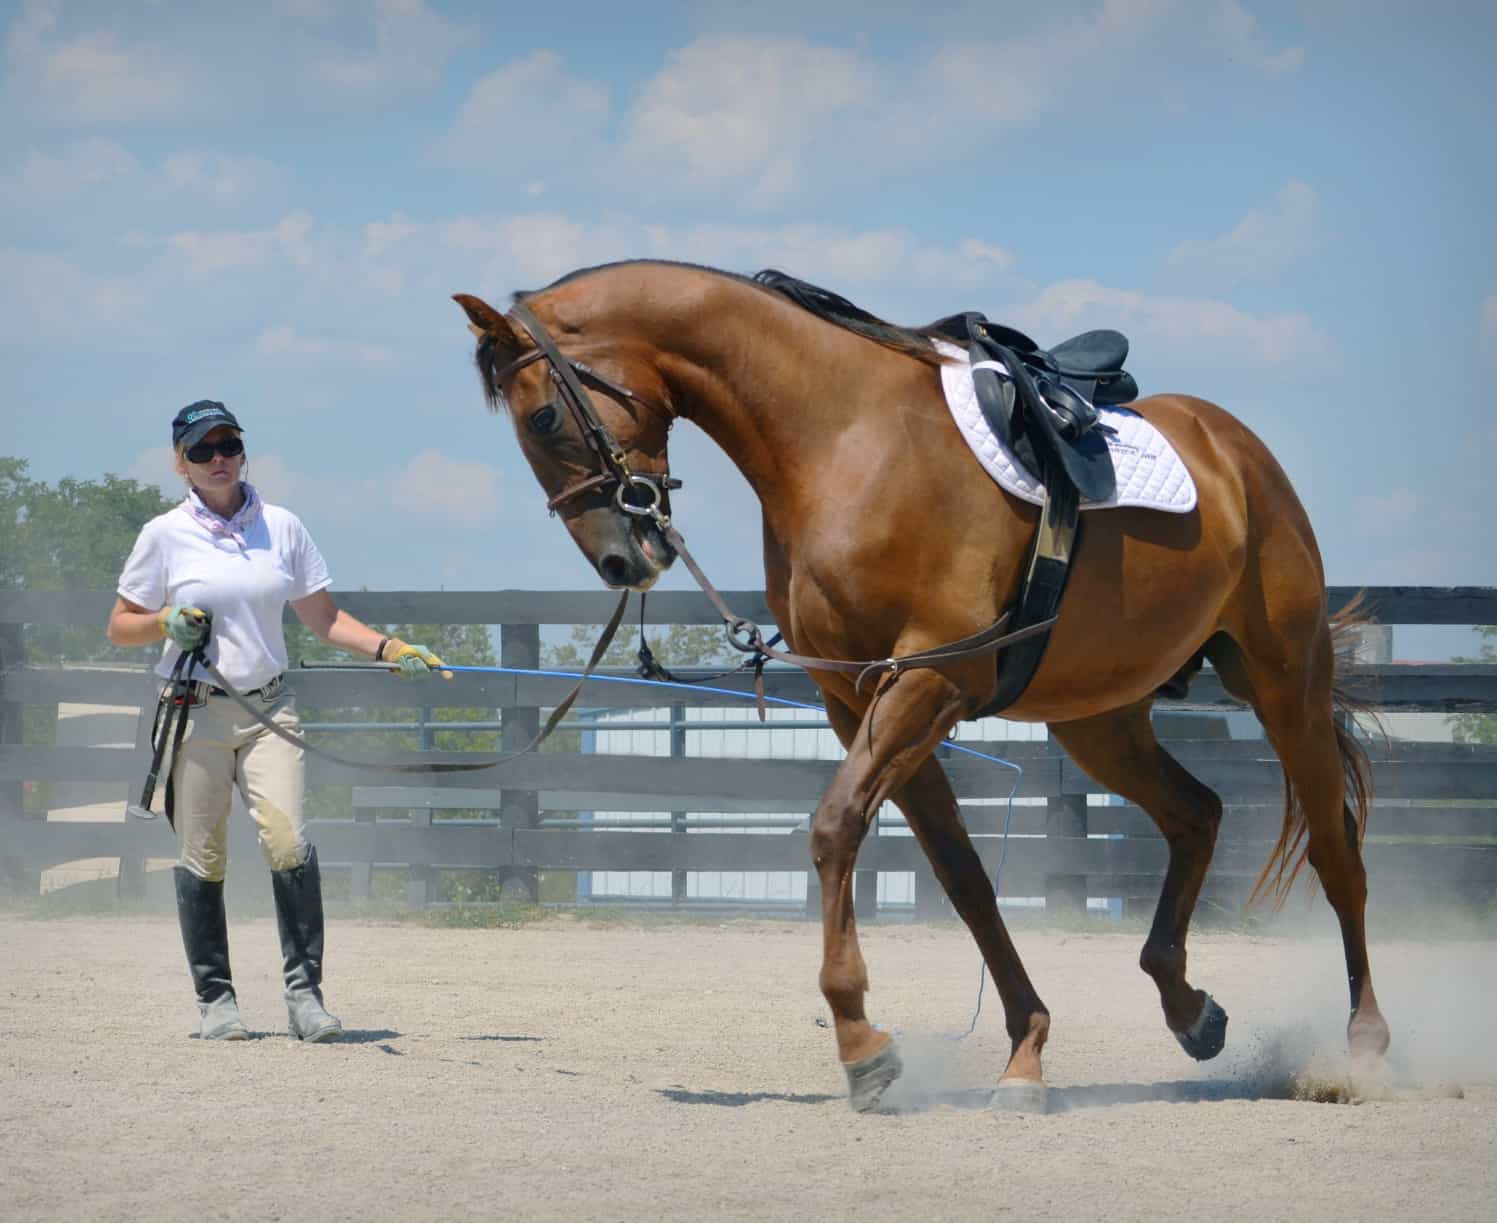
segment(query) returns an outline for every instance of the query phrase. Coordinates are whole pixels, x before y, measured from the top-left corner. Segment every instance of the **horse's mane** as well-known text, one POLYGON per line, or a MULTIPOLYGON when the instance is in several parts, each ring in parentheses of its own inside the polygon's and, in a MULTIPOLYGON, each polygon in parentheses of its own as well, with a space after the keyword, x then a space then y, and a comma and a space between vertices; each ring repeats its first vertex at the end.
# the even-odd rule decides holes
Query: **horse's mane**
POLYGON ((575 270, 566 274, 539 290, 514 292, 511 300, 517 302, 597 272, 619 267, 648 264, 685 268, 728 278, 786 298, 817 317, 929 364, 938 365, 943 360, 932 344, 932 335, 945 334, 940 323, 923 328, 910 328, 892 324, 870 313, 838 294, 774 268, 763 269, 751 277, 696 263, 651 259, 612 262, 575 270))
POLYGON ((915 329, 892 324, 868 312, 842 296, 773 268, 762 270, 753 277, 753 283, 786 297, 818 317, 930 364, 940 364, 942 359, 931 342, 931 328, 915 329))

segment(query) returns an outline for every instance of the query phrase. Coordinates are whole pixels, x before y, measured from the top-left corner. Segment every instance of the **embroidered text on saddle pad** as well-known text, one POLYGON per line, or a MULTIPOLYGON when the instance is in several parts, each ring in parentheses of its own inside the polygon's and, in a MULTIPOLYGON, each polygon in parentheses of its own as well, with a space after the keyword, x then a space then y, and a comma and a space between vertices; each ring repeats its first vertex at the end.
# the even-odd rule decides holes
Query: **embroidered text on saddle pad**
MULTIPOLYGON (((1183 514, 1196 508, 1196 486, 1182 459, 1162 433, 1137 413, 1125 407, 1100 407, 1101 423, 1112 431, 1104 435, 1114 464, 1117 487, 1113 498, 1098 502, 1082 500, 1081 510, 1129 507, 1148 508, 1183 514)), ((959 363, 941 366, 941 379, 948 407, 965 441, 986 472, 1005 490, 1030 503, 1043 504, 1044 486, 1027 472, 994 435, 977 401, 967 356, 954 346, 939 343, 942 352, 959 358, 959 363)))

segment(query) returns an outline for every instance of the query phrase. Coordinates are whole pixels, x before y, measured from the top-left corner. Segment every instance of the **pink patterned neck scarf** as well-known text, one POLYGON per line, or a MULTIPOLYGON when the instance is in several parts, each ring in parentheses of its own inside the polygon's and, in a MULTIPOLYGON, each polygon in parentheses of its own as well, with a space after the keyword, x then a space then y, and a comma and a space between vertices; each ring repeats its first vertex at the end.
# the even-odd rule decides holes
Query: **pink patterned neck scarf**
POLYGON ((240 487, 244 496, 244 502, 230 519, 225 519, 203 503, 196 489, 191 489, 181 507, 196 521, 213 535, 230 539, 241 549, 247 548, 247 531, 261 516, 263 509, 263 501, 255 488, 247 482, 241 482, 240 487))

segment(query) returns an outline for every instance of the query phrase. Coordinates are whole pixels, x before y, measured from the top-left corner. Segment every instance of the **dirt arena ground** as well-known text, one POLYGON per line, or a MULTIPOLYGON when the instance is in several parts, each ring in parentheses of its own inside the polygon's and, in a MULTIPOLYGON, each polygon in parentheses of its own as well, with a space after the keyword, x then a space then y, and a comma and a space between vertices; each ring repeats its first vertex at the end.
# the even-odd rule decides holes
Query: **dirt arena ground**
POLYGON ((1139 933, 1020 928, 1018 944, 1056 1020, 1046 1068, 1053 1087, 1048 1115, 997 1115, 984 1107, 1006 1045, 991 984, 974 1035, 961 1042, 976 1003, 978 957, 956 924, 874 926, 865 930, 874 1020, 899 1032, 909 1070, 879 1115, 852 1115, 818 992, 819 929, 806 923, 546 919, 504 929, 445 929, 332 919, 327 996, 350 1032, 344 1044, 307 1048, 286 1040, 273 923, 239 917, 230 928, 244 1017, 258 1038, 232 1046, 189 1039, 195 1016, 175 924, 168 915, 48 920, 0 913, 0 1220, 310 1220, 967 1219, 1490 1220, 1497 1183, 1497 1058, 1492 1049, 1497 941, 1378 942, 1374 962, 1395 1042, 1387 1083, 1355 1106, 1290 1099, 1295 1070, 1335 1076, 1345 1011, 1339 945, 1325 939, 1200 933, 1192 942, 1192 974, 1231 1014, 1226 1053, 1202 1068, 1187 1059, 1163 1028, 1151 983, 1135 969, 1139 933))

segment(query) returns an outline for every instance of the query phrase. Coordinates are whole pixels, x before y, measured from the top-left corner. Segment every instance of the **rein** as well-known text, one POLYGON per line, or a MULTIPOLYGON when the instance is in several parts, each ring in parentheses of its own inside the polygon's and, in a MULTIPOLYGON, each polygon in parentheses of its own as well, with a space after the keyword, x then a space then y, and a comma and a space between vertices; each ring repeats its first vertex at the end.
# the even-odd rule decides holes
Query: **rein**
POLYGON ((857 674, 855 689, 859 692, 869 676, 920 668, 931 668, 992 654, 1011 645, 1048 633, 1057 621, 1057 615, 1008 631, 1012 611, 1005 611, 991 626, 967 637, 908 655, 861 661, 822 658, 779 649, 768 641, 756 623, 733 612, 694 558, 664 507, 668 490, 681 484, 667 476, 640 475, 631 470, 621 446, 602 420, 583 385, 584 377, 599 383, 610 393, 651 407, 641 396, 604 378, 562 354, 550 335, 523 303, 516 303, 511 311, 529 333, 537 347, 491 374, 495 384, 527 365, 544 358, 553 380, 604 469, 571 485, 547 502, 550 510, 586 492, 616 484, 615 500, 619 509, 630 516, 649 518, 682 560, 723 621, 730 645, 757 660, 756 690, 760 695, 759 714, 763 720, 762 660, 766 658, 807 669, 857 674), (628 501, 628 493, 636 488, 648 489, 647 503, 628 501))
MULTIPOLYGON (((506 764, 533 751, 553 733, 581 692, 607 650, 623 618, 628 596, 625 591, 599 638, 578 680, 531 740, 519 750, 479 760, 456 762, 394 762, 341 756, 311 744, 304 734, 295 734, 275 722, 228 681, 204 653, 206 642, 179 656, 167 688, 163 691, 152 735, 154 754, 140 805, 127 806, 127 813, 139 819, 156 819, 150 805, 169 738, 174 756, 184 737, 194 687, 191 677, 195 668, 201 668, 222 692, 265 729, 315 757, 340 765, 404 773, 460 773, 482 770, 506 764)), ((168 773, 166 811, 169 823, 173 816, 172 776, 168 773)))
MULTIPOLYGON (((1014 631, 1006 631, 1012 613, 1006 610, 991 626, 967 637, 910 654, 871 660, 844 660, 805 655, 772 646, 756 623, 734 613, 698 564, 668 517, 657 512, 654 516, 658 528, 679 555, 723 621, 729 643, 738 650, 811 670, 856 673, 855 690, 860 692, 868 676, 886 674, 897 676, 901 671, 935 667, 984 656, 1051 630, 1059 617, 1053 617, 1014 631)), ((762 669, 759 688, 762 694, 762 669)))

